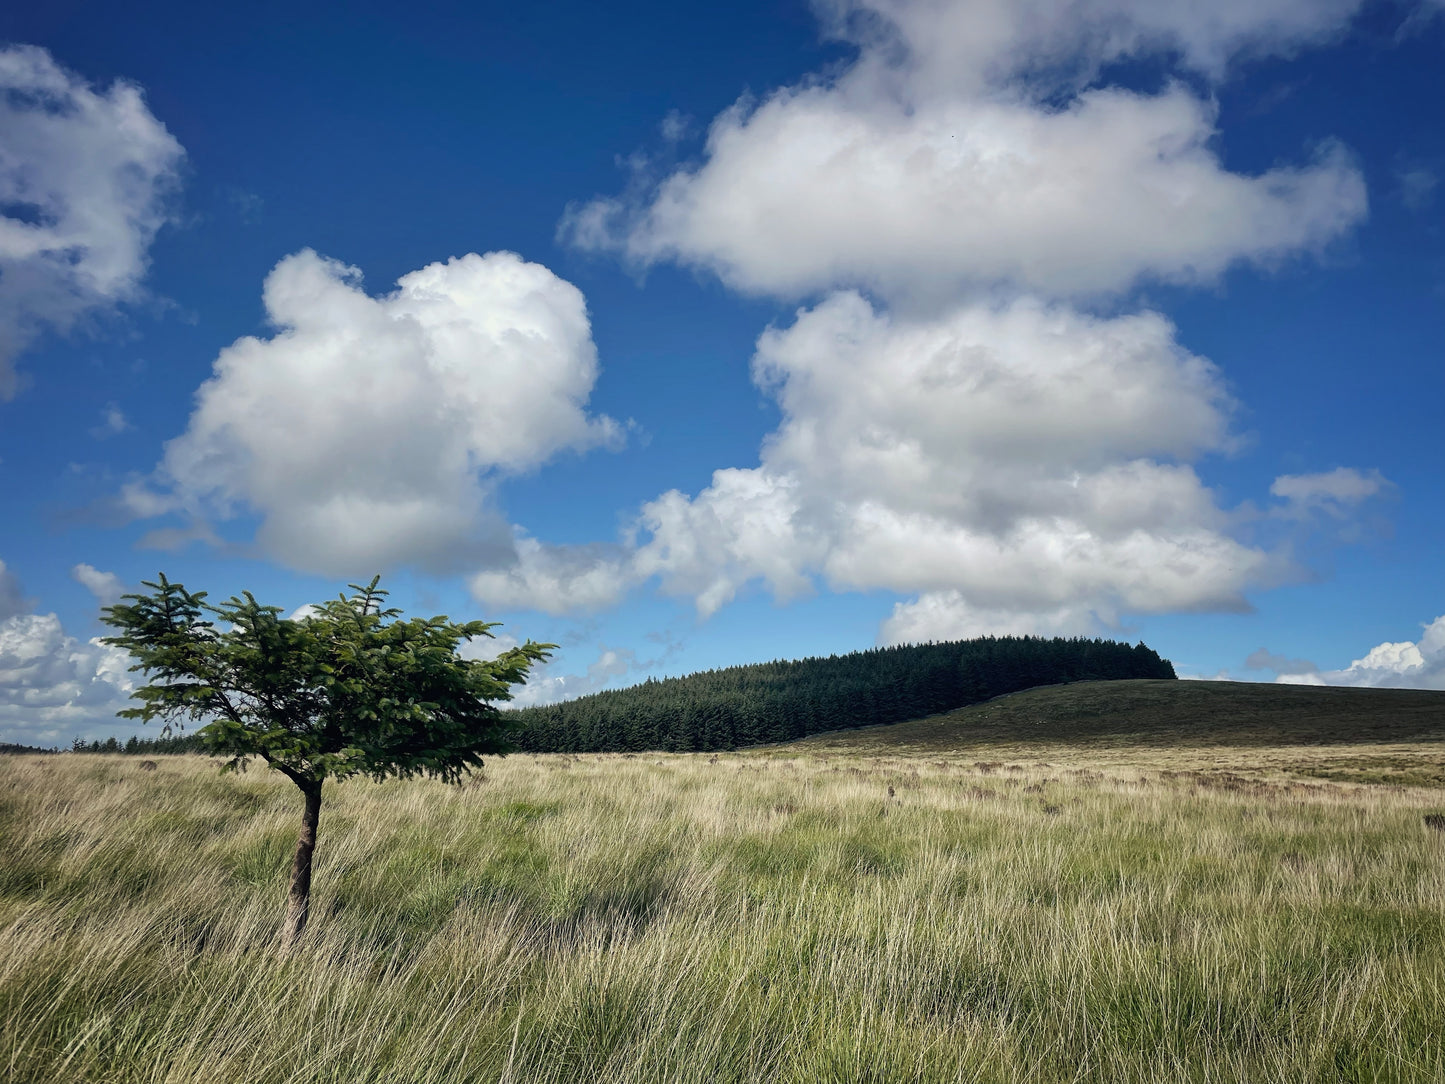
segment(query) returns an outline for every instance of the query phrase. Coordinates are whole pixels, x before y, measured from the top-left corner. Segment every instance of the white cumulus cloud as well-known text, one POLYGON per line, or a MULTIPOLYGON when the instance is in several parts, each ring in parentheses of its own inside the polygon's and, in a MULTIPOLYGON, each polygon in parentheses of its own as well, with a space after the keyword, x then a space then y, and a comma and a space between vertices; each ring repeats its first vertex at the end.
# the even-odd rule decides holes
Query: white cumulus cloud
POLYGON ((621 197, 597 199, 569 210, 562 232, 582 248, 617 251, 643 265, 669 260, 708 269, 739 290, 795 297, 843 286, 867 288, 896 302, 929 303, 963 288, 1013 287, 1056 295, 1092 295, 1126 289, 1143 275, 1184 283, 1212 279, 1238 261, 1271 264, 1290 254, 1323 246, 1362 218, 1367 204, 1362 176, 1342 147, 1323 145, 1297 163, 1254 175, 1228 171, 1216 153, 1216 107, 1180 81, 1151 94, 1106 85, 1080 89, 1101 62, 1129 54, 1181 50, 1184 63, 1215 71, 1232 51, 1289 47, 1339 29, 1358 3, 1287 1, 1222 5, 997 0, 961 4, 934 0, 874 0, 827 5, 834 29, 860 45, 858 60, 836 78, 814 78, 735 105, 712 121, 702 159, 621 197))
POLYGON ((15 357, 42 328, 68 329, 84 314, 138 297, 149 246, 166 217, 167 198, 175 188, 184 153, 179 143, 148 110, 139 86, 121 80, 101 91, 62 67, 42 48, 21 45, 0 48, 0 400, 14 396, 19 382, 14 367, 15 357))
POLYGON ((549 546, 527 536, 516 537, 514 561, 475 573, 468 579, 472 595, 480 602, 496 609, 536 609, 553 615, 603 609, 616 604, 639 579, 631 567, 630 555, 618 545, 549 546))
POLYGON ((1332 671, 1307 671, 1300 673, 1281 673, 1276 679, 1280 683, 1430 689, 1445 689, 1445 614, 1426 625, 1418 641, 1387 642, 1376 645, 1360 658, 1353 660, 1349 667, 1332 671))
POLYGON ((791 327, 763 334, 754 362, 755 377, 783 407, 783 423, 765 440, 758 468, 718 470, 711 486, 692 498, 674 491, 644 506, 637 572, 660 577, 664 591, 693 597, 701 614, 711 613, 755 579, 783 598, 808 590, 817 575, 835 589, 885 589, 921 597, 894 612, 885 639, 926 639, 1003 626, 1013 631, 1080 631, 1121 613, 1244 608, 1243 590, 1270 574, 1271 557, 1230 537, 1226 518, 1187 460, 1230 445, 1228 417, 1232 405, 1214 366, 1178 347, 1169 322, 1154 313, 1104 319, 1027 299, 1000 306, 966 304, 938 319, 904 319, 881 312, 857 295, 845 292, 800 315, 791 327))
POLYGON ((616 422, 585 410, 599 368, 584 298, 574 286, 511 253, 471 254, 409 272, 389 295, 371 296, 362 287, 359 271, 306 250, 281 260, 266 280, 263 297, 275 335, 239 339, 216 358, 213 375, 201 388, 186 432, 168 444, 153 485, 128 489, 126 499, 138 515, 180 510, 200 520, 248 511, 261 517, 257 540, 267 553, 290 567, 330 575, 364 575, 405 561, 440 568, 506 560, 512 549, 510 531, 489 505, 489 489, 498 476, 533 469, 563 450, 616 445, 622 433, 616 422))
POLYGON ((757 467, 720 469, 701 493, 668 492, 643 505, 631 535, 618 547, 554 547, 523 538, 516 568, 474 577, 473 593, 487 603, 554 611, 604 605, 635 584, 655 577, 665 593, 690 598, 705 618, 755 582, 783 601, 810 592, 820 582, 835 590, 886 590, 915 597, 898 605, 879 634, 886 641, 952 638, 989 631, 1083 633, 1131 613, 1246 609, 1245 591, 1285 574, 1285 559, 1232 537, 1229 517, 1192 468, 1193 459, 1231 448, 1231 400, 1214 365, 1178 346, 1171 323, 1154 312, 1104 319, 1026 297, 1002 304, 964 303, 938 317, 900 317, 846 291, 798 314, 792 325, 763 333, 753 361, 754 378, 782 407, 783 421, 763 442, 757 467))
POLYGON ((0 741, 41 745, 66 744, 76 734, 91 733, 114 722, 115 712, 124 706, 133 682, 127 670, 131 660, 126 653, 93 639, 84 644, 66 633, 57 615, 28 612, 14 577, 0 561, 0 741))

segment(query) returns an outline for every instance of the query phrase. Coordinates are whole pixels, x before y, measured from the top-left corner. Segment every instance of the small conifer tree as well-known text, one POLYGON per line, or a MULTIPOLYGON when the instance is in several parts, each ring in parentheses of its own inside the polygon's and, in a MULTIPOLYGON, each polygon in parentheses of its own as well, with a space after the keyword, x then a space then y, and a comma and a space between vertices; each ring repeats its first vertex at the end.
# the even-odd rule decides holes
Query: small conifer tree
POLYGON ((279 607, 260 605, 249 592, 216 606, 161 575, 149 594, 128 595, 104 611, 102 620, 120 631, 103 642, 129 650, 148 682, 131 693, 140 705, 120 712, 121 717, 165 722, 163 733, 195 721, 206 752, 226 758, 225 770, 243 769, 254 756, 292 780, 304 796, 303 822, 292 865, 283 943, 292 946, 306 926, 323 786, 327 779, 431 776, 453 783, 482 763, 483 754, 505 753, 511 724, 496 707, 554 645, 528 642, 487 661, 462 658, 457 649, 472 637, 491 636, 492 622, 455 623, 444 617, 402 619, 399 609, 385 609, 378 578, 296 619, 283 618, 279 607))

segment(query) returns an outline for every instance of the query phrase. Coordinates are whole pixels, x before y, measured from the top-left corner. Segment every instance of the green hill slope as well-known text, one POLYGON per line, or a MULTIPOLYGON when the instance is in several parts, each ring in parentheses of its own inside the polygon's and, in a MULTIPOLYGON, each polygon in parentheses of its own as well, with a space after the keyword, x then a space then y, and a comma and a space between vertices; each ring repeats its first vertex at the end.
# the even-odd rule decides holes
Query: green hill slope
POLYGON ((1445 692, 1321 687, 1228 682, 1129 680, 1083 682, 1029 689, 939 715, 884 727, 815 736, 789 746, 817 751, 940 752, 981 747, 1074 744, 1168 746, 1268 746, 1445 742, 1445 692))

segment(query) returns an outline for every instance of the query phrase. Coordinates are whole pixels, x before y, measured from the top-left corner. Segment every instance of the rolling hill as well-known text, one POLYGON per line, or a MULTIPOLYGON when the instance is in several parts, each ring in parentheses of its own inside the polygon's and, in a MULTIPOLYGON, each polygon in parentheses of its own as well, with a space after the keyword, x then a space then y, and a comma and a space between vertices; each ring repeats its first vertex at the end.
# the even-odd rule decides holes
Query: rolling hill
POLYGON ((1175 680, 1174 666, 1145 645, 1084 638, 1005 637, 894 646, 825 657, 782 660, 706 671, 511 712, 517 747, 526 752, 713 752, 779 742, 854 727, 893 724, 985 701, 993 697, 1051 683, 1131 679, 1175 680))
POLYGON ((1300 746, 1445 742, 1445 692, 1171 680, 1118 680, 1079 682, 1028 689, 953 711, 898 724, 809 737, 788 747, 816 750, 938 752, 1000 745, 1175 746, 1300 746))

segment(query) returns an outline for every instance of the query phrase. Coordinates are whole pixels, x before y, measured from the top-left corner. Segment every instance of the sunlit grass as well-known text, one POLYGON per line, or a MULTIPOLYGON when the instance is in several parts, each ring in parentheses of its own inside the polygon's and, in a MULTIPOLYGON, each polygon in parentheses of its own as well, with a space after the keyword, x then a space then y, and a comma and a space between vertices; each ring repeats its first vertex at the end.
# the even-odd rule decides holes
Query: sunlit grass
POLYGON ((465 785, 353 782, 327 789, 311 927, 299 952, 283 957, 275 944, 300 802, 294 786, 263 771, 223 778, 202 758, 165 758, 153 773, 122 757, 0 757, 0 1072, 19 1082, 382 1081, 1437 1081, 1445 1078, 1445 834, 1424 827, 1422 814, 1445 808, 1445 792, 1298 778, 1281 750, 1152 753, 1132 764, 1116 750, 1102 761, 1062 745, 1014 762, 979 754, 891 757, 839 752, 505 758, 488 762, 484 780, 465 785))

